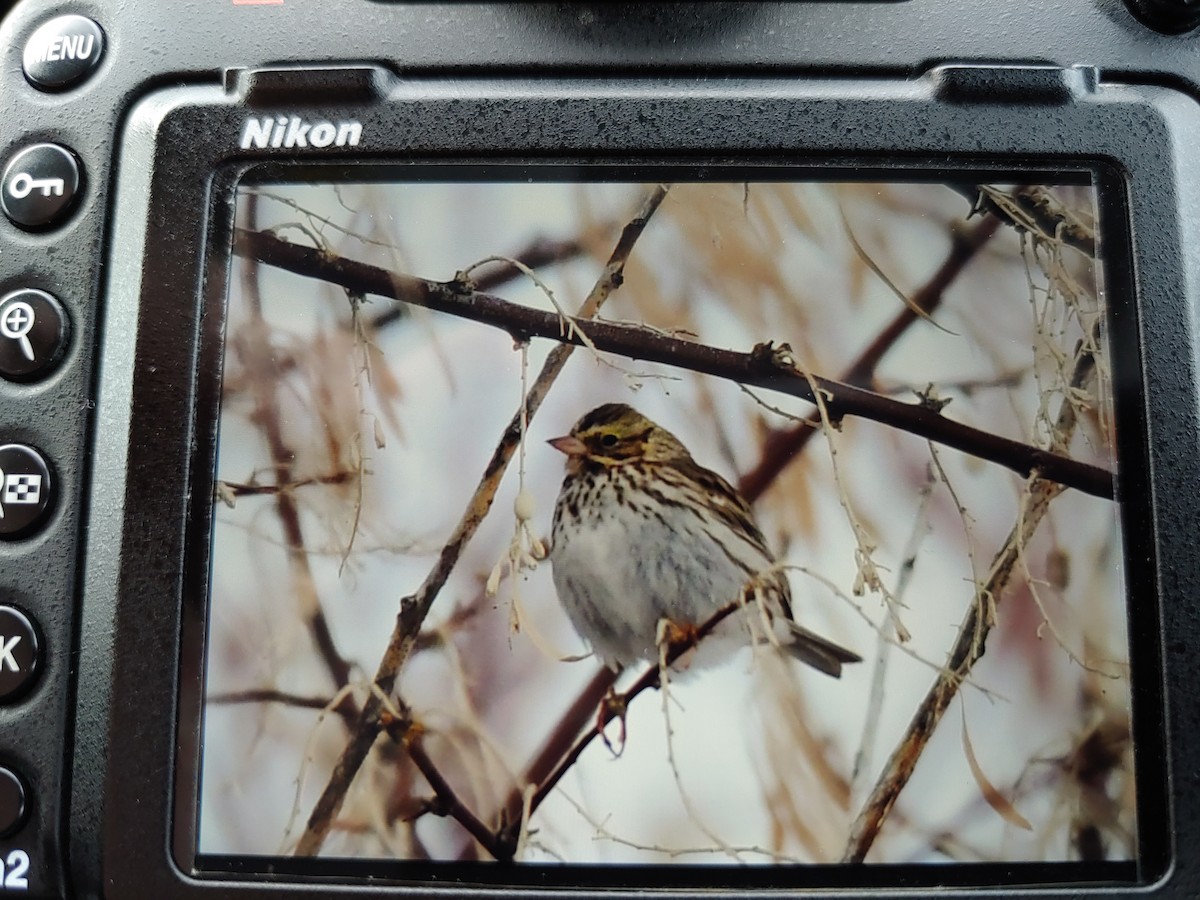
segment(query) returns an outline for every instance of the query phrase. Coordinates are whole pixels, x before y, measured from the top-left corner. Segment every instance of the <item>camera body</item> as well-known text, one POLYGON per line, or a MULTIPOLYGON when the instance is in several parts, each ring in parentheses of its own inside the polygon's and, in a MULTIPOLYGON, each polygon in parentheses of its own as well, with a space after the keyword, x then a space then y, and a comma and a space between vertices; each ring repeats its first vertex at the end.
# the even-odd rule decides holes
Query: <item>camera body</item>
MULTIPOLYGON (((1191 3, 415 4, 348 0, 339 3, 22 0, 0 23, 0 897, 284 897, 395 892, 512 895, 515 890, 589 885, 594 891, 651 885, 701 891, 710 876, 613 880, 596 867, 531 879, 509 867, 499 875, 455 868, 339 868, 336 859, 207 870, 196 862, 204 681, 218 664, 199 648, 210 628, 214 468, 223 348, 232 345, 219 314, 247 226, 234 220, 240 182, 394 178, 394 166, 475 166, 467 180, 520 180, 572 168, 604 170, 592 180, 670 181, 677 172, 738 182, 740 167, 793 165, 853 180, 860 169, 910 180, 1018 183, 1040 173, 1087 169, 1099 194, 1122 441, 1117 483, 1124 532, 1137 537, 1138 558, 1127 552, 1134 759, 1137 773, 1136 871, 1037 885, 1037 875, 1007 882, 1003 865, 980 877, 1008 894, 1195 896, 1200 891, 1200 739, 1192 650, 1200 640, 1200 559, 1192 535, 1200 510, 1200 32, 1191 31, 1191 3), (520 168, 519 178, 496 176, 500 164, 520 168)), ((803 888, 804 873, 780 878, 777 869, 740 883, 735 876, 711 883, 803 888)), ((859 886, 883 895, 901 891, 903 874, 859 886)), ((948 895, 980 888, 974 879, 949 880, 948 895)))

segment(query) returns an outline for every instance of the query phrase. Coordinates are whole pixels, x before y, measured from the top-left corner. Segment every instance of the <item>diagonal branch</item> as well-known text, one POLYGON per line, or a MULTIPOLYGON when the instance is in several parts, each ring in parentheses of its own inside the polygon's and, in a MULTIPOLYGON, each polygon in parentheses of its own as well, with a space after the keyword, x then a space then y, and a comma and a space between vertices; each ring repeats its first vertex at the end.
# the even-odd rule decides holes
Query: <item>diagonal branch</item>
POLYGON ((399 718, 388 710, 380 714, 379 725, 397 744, 403 748, 416 768, 420 771, 434 792, 435 801, 428 806, 428 811, 440 816, 448 816, 458 822, 485 849, 496 859, 504 858, 505 850, 490 828, 479 819, 461 799, 430 757, 424 745, 424 730, 420 723, 413 721, 407 707, 401 705, 399 718))
MULTIPOLYGON (((927 317, 940 306, 945 292, 971 261, 999 229, 1000 220, 990 216, 971 229, 956 233, 948 256, 930 279, 910 298, 912 306, 900 310, 891 321, 840 376, 839 381, 858 386, 869 386, 880 360, 920 317, 915 310, 921 310, 927 317)), ((821 425, 819 417, 814 418, 786 429, 771 432, 766 438, 759 464, 743 475, 738 486, 742 494, 751 502, 762 494, 792 459, 797 456, 821 425)))
MULTIPOLYGON (((1023 548, 1032 537, 1054 498, 1062 492, 1062 486, 1033 473, 1015 522, 1006 541, 993 560, 986 582, 980 585, 959 629, 957 638, 945 666, 924 698, 852 826, 842 862, 862 862, 911 776, 927 744, 959 689, 985 652, 987 638, 993 626, 992 611, 1006 588, 1023 548)), ((1082 388, 1095 373, 1095 361, 1092 353, 1081 346, 1071 381, 1072 389, 1082 388)), ((1069 397, 1064 397, 1054 428, 1063 444, 1067 443, 1076 426, 1076 414, 1069 397)))
MULTIPOLYGON (((575 347, 563 342, 549 355, 540 373, 501 438, 459 522, 433 568, 416 592, 402 600, 395 627, 376 672, 374 686, 355 728, 309 818, 295 852, 297 856, 314 856, 320 849, 345 798, 346 793, 380 732, 384 698, 391 694, 400 671, 413 648, 429 610, 464 549, 489 510, 506 468, 516 451, 527 422, 532 418, 575 347)), ((579 318, 591 318, 620 284, 628 257, 652 215, 666 196, 667 187, 659 185, 648 193, 638 213, 626 224, 603 271, 577 314, 579 318)), ((383 280, 376 282, 380 290, 364 287, 359 292, 391 296, 400 284, 418 281, 361 264, 342 261, 317 251, 291 245, 271 235, 241 232, 237 240, 240 254, 266 262, 257 254, 248 251, 246 240, 263 239, 273 246, 300 251, 309 264, 339 264, 361 274, 365 271, 383 280)), ((455 293, 462 293, 462 285, 457 285, 455 293)), ((329 279, 348 287, 343 281, 329 279)))
MULTIPOLYGON (((622 717, 629 703, 640 694, 660 686, 662 673, 713 631, 726 618, 746 606, 744 599, 739 599, 722 607, 702 623, 689 631, 683 639, 668 644, 660 664, 652 665, 625 691, 600 706, 600 711, 591 728, 581 734, 538 784, 528 802, 528 816, 535 811, 592 742, 603 734, 606 726, 615 718, 622 717)), ((514 803, 511 799, 502 814, 501 825, 497 832, 499 847, 507 853, 503 858, 511 859, 518 845, 523 822, 524 802, 514 803)), ((615 677, 615 673, 609 681, 609 687, 615 677)))
POLYGON ((566 344, 584 344, 633 358, 685 368, 816 402, 815 390, 820 391, 828 415, 835 423, 847 416, 865 417, 955 448, 1006 467, 1026 477, 1035 471, 1046 479, 1101 497, 1112 498, 1114 490, 1110 471, 959 423, 922 403, 905 403, 852 385, 805 373, 797 368, 786 345, 761 344, 749 353, 725 350, 673 337, 639 325, 593 321, 565 329, 560 315, 519 305, 489 294, 478 293, 457 282, 436 282, 385 270, 286 242, 268 234, 238 231, 234 252, 296 273, 337 283, 351 291, 381 295, 502 328, 520 342, 532 337, 550 338, 566 344))

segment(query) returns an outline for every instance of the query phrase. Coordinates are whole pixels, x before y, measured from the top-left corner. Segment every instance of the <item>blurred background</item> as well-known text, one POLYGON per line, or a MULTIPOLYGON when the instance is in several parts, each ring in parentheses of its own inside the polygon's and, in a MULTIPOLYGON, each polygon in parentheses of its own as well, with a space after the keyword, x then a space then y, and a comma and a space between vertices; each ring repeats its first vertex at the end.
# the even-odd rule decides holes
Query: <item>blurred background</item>
MULTIPOLYGON (((983 592, 994 559, 1031 508, 1027 480, 1008 469, 875 422, 849 417, 836 432, 820 429, 782 464, 772 466, 781 438, 814 412, 810 404, 698 374, 578 348, 537 414, 488 514, 437 599, 397 690, 425 728, 425 747, 458 796, 491 825, 524 771, 598 667, 558 606, 547 563, 511 571, 515 499, 522 484, 534 501, 533 536, 547 541, 564 458, 546 444, 599 402, 624 401, 677 434, 698 461, 744 489, 770 545, 789 569, 797 620, 864 657, 837 680, 750 647, 698 667, 630 704, 623 753, 594 742, 530 819, 526 861, 696 863, 838 862, 852 823, 942 666, 972 603, 994 620, 985 655, 950 706, 867 857, 868 862, 1130 859, 1134 845, 1127 613, 1118 506, 1070 488, 1053 499, 1009 573, 983 592)), ((322 708, 344 686, 359 702, 387 644, 401 599, 420 585, 464 510, 498 441, 554 342, 535 339, 523 350, 501 329, 375 297, 352 297, 336 286, 235 257, 228 306, 203 733, 200 853, 288 854, 349 735, 345 721, 322 708)), ((972 217, 963 195, 940 184, 675 183, 645 228, 601 317, 650 326, 742 352, 763 341, 788 342, 805 370, 842 378, 923 288, 944 281, 932 322, 917 317, 865 375, 870 387, 904 401, 946 402, 943 416, 1115 470, 1113 415, 1102 333, 1104 286, 1094 259, 1065 242, 972 217), (1090 352, 1095 375, 1071 380, 1090 352), (1075 423, 1062 430, 1064 403, 1075 423)), ((444 282, 490 257, 542 255, 534 278, 491 261, 468 272, 494 295, 539 309, 578 309, 650 185, 510 182, 252 186, 239 194, 239 225, 408 275, 444 282)), ((353 785, 323 851, 326 855, 426 859, 487 858, 456 822, 429 814, 430 787, 400 749, 381 738, 353 785)), ((1096 213, 1091 188, 1059 185, 1043 193, 1090 229, 1096 213)))

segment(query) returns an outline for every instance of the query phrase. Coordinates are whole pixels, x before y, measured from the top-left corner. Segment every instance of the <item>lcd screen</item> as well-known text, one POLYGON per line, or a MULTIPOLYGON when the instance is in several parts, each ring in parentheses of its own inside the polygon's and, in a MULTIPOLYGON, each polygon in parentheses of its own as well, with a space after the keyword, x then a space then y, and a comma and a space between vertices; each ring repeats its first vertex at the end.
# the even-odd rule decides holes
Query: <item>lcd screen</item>
POLYGON ((197 866, 275 873, 318 857, 332 873, 409 872, 390 863, 472 865, 475 879, 521 882, 533 868, 567 884, 576 866, 625 872, 623 883, 671 884, 673 871, 777 872, 769 884, 876 883, 889 865, 931 870, 931 881, 988 882, 990 863, 1024 881, 1132 880, 1137 856, 1127 545, 1113 485, 1129 442, 1114 405, 1113 323, 1132 329, 1131 300, 1108 296, 1095 181, 1088 173, 968 175, 952 185, 902 175, 870 182, 788 167, 631 172, 613 169, 419 166, 304 182, 251 178, 240 184, 220 347, 219 416, 204 504, 206 614, 197 798, 197 866))

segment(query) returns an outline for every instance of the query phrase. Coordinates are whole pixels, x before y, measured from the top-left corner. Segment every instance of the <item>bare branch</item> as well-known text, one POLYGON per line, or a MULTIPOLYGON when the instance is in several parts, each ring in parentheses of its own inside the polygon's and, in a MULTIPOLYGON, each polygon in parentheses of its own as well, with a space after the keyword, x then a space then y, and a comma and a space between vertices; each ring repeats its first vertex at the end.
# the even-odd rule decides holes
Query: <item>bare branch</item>
MULTIPOLYGON (((395 627, 376 672, 373 691, 365 704, 360 719, 313 810, 295 851, 297 856, 314 856, 320 849, 345 798, 345 794, 379 734, 383 700, 394 689, 396 678, 413 648, 427 614, 466 545, 489 510, 502 477, 519 444, 523 422, 530 421, 574 349, 570 344, 560 344, 549 356, 520 409, 510 421, 459 522, 428 576, 415 593, 402 599, 395 627)), ((649 220, 666 196, 667 187, 659 186, 650 191, 637 214, 625 226, 608 261, 594 287, 576 315, 581 319, 592 317, 621 282, 628 257, 649 220)), ((390 296, 400 282, 418 281, 354 262, 351 266, 383 277, 378 290, 364 286, 360 291, 390 296)), ((275 245, 300 252, 303 257, 318 264, 329 258, 317 251, 294 247, 270 236, 246 232, 242 234, 274 241, 275 245)))
POLYGON ((436 815, 452 817, 495 858, 501 858, 504 851, 492 831, 468 808, 436 766, 424 746, 424 731, 419 724, 406 717, 399 718, 386 711, 380 714, 379 724, 396 743, 403 747, 414 764, 426 779, 436 798, 422 810, 436 815))
MULTIPOLYGON (((579 241, 542 238, 534 241, 517 253, 511 255, 510 261, 495 261, 473 272, 472 281, 479 291, 492 290, 522 274, 522 268, 537 269, 577 257, 584 251, 579 241)), ((404 306, 395 306, 382 311, 370 320, 370 330, 376 330, 385 327, 402 318, 408 312, 404 306)))
MULTIPOLYGON (((903 789, 907 784, 925 747, 960 688, 985 653, 986 641, 995 621, 989 611, 997 604, 1019 561, 1022 548, 1032 537, 1054 498, 1062 492, 1062 485, 1045 480, 1034 472, 1023 496, 1017 518, 1006 541, 993 559, 985 584, 976 590, 945 666, 924 698, 852 826, 849 841, 842 862, 862 862, 903 789)), ((1095 359, 1090 349, 1080 347, 1071 384, 1081 388, 1094 373, 1095 359)), ((1075 410, 1068 398, 1063 399, 1055 428, 1062 443, 1067 443, 1076 425, 1075 410)))
MULTIPOLYGON (((1113 476, 1104 469, 958 423, 923 405, 904 403, 855 386, 799 371, 785 345, 761 344, 747 354, 675 338, 641 326, 596 321, 564 331, 561 317, 553 313, 522 306, 495 296, 471 291, 459 284, 435 282, 385 270, 288 243, 268 234, 239 231, 235 243, 235 252, 284 269, 339 284, 349 290, 386 296, 500 327, 520 342, 536 336, 573 344, 585 344, 633 358, 673 365, 816 402, 814 390, 820 390, 828 416, 835 422, 847 416, 859 416, 896 427, 1007 467, 1026 477, 1037 470, 1043 478, 1105 498, 1113 497, 1113 476)), ((907 307, 900 315, 916 317, 907 307)))
POLYGON ((359 477, 361 473, 357 471, 341 471, 319 476, 296 479, 288 483, 264 484, 253 482, 243 483, 224 480, 218 482, 216 492, 219 498, 230 501, 238 497, 267 495, 272 496, 298 488, 315 485, 326 486, 344 484, 359 477))
POLYGON ((1095 226, 1067 207, 1050 191, 1043 186, 1021 186, 1005 191, 989 185, 974 185, 973 211, 982 210, 998 217, 1020 231, 1030 232, 1049 242, 1073 247, 1091 258, 1096 254, 1095 226))
MULTIPOLYGON (((931 314, 940 306, 945 292, 982 248, 1000 228, 1001 220, 990 216, 969 230, 956 233, 949 255, 928 282, 910 297, 913 307, 931 314)), ((804 447, 821 424, 819 418, 814 417, 806 422, 771 434, 765 442, 759 464, 743 475, 739 482, 739 491, 752 503, 804 447)), ((891 322, 842 374, 838 380, 852 385, 865 386, 870 384, 879 361, 919 318, 912 308, 907 307, 897 313, 891 322)))
POLYGON ((298 708, 322 710, 328 707, 331 701, 326 697, 302 696, 274 689, 253 689, 241 691, 213 694, 206 697, 206 703, 216 705, 232 705, 274 703, 298 708))

